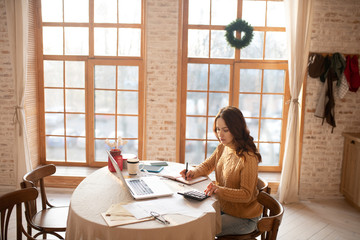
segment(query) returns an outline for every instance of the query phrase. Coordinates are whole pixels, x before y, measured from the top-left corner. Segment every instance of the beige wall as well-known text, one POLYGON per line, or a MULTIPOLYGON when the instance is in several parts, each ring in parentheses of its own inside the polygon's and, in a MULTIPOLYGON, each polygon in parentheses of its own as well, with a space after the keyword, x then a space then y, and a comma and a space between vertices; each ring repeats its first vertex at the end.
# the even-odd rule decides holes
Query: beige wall
MULTIPOLYGON (((147 159, 176 160, 176 123, 178 58, 179 0, 147 0, 146 11, 146 122, 147 159)), ((305 111, 303 149, 300 185, 300 193, 302 198, 340 197, 339 189, 343 139, 341 135, 343 131, 360 131, 360 93, 348 93, 343 101, 336 99, 336 115, 337 126, 332 134, 329 125, 321 125, 321 119, 314 117, 314 113, 320 85, 318 79, 307 79, 305 111)), ((314 0, 314 17, 311 47, 311 52, 335 52, 360 54, 360 0, 314 0)), ((0 79, 0 185, 14 185, 14 157, 12 149, 14 139, 12 121, 14 95, 13 84, 10 77, 5 76, 4 70, 0 70, 0 79)), ((6 56, 3 52, 6 47, 6 30, 4 14, 4 0, 0 0, 0 69, 7 69, 6 56)))

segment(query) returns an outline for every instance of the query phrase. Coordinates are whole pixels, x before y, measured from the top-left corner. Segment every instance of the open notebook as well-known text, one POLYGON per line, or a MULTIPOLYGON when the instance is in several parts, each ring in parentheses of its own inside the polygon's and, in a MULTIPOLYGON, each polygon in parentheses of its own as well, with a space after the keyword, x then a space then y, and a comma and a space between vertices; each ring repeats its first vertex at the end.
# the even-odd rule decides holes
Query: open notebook
POLYGON ((117 176, 128 189, 130 193, 134 199, 145 199, 159 197, 168 196, 173 194, 173 192, 159 177, 155 176, 144 177, 130 178, 124 178, 123 174, 115 160, 112 156, 109 151, 107 151, 108 155, 111 160, 111 162, 115 169, 117 176))
POLYGON ((190 180, 186 180, 180 175, 179 170, 168 170, 167 168, 165 169, 158 175, 173 180, 189 185, 191 185, 208 179, 208 177, 206 176, 201 176, 190 180))

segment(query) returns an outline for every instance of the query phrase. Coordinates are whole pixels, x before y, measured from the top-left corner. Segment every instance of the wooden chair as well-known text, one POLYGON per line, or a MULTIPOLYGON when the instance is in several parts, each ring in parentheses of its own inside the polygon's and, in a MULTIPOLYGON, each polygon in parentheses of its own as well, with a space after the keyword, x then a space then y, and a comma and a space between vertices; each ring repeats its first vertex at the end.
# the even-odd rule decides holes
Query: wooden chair
POLYGON ((24 189, 11 192, 4 195, 0 196, 0 210, 1 214, 0 237, 1 240, 5 240, 9 239, 8 236, 8 232, 10 219, 13 208, 16 206, 16 239, 21 240, 24 234, 28 239, 34 240, 25 230, 22 223, 22 203, 30 201, 36 200, 38 195, 38 191, 34 188, 27 188, 29 189, 24 189))
POLYGON ((258 195, 257 199, 259 203, 263 205, 267 212, 268 216, 262 216, 260 220, 258 221, 257 226, 257 230, 254 231, 248 234, 240 235, 229 235, 217 237, 218 240, 256 240, 256 238, 264 233, 265 240, 275 240, 277 237, 278 229, 281 223, 284 211, 283 206, 274 198, 264 191, 260 191, 258 195))
POLYGON ((32 235, 32 229, 36 229, 38 232, 33 236, 36 237, 42 234, 46 239, 46 234, 50 234, 55 236, 60 239, 64 238, 57 232, 65 232, 66 228, 68 212, 68 206, 64 207, 56 207, 49 203, 47 199, 46 194, 44 183, 44 178, 53 174, 56 172, 56 167, 52 164, 42 166, 26 174, 23 178, 23 182, 20 184, 22 189, 34 187, 39 187, 40 194, 41 198, 41 210, 38 211, 37 204, 36 200, 28 202, 25 206, 25 215, 28 225, 27 231, 29 235, 32 235))

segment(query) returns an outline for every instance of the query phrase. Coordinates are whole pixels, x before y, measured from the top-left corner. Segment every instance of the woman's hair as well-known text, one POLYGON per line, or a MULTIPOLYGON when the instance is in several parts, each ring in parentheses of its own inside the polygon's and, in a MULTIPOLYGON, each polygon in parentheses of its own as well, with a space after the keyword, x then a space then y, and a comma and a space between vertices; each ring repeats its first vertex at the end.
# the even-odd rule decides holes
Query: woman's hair
POLYGON ((258 162, 262 162, 261 156, 253 140, 253 136, 250 136, 250 132, 247 127, 247 125, 242 113, 238 108, 232 106, 228 106, 221 109, 220 110, 214 120, 213 131, 220 142, 219 137, 216 130, 216 122, 218 118, 222 118, 225 122, 230 132, 234 137, 233 141, 236 148, 236 152, 239 157, 241 156, 246 157, 243 155, 243 151, 255 154, 258 160, 258 162))

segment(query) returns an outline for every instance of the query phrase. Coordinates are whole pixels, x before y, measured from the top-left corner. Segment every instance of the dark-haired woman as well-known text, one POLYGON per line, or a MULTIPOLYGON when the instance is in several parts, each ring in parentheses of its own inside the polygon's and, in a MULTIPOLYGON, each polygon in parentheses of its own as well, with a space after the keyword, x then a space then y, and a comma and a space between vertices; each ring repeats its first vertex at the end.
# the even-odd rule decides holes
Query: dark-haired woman
MULTIPOLYGON (((215 170, 216 182, 208 185, 204 192, 208 195, 216 194, 220 203, 222 222, 222 232, 217 236, 227 235, 246 234, 255 230, 262 211, 262 207, 257 201, 258 189, 257 191, 258 168, 258 163, 261 162, 261 157, 255 145, 248 129, 243 115, 239 109, 235 107, 229 106, 221 109, 215 118, 213 129, 217 138, 220 143, 212 155, 201 164, 194 169, 187 172, 186 177, 189 179, 208 174, 215 170)), ((185 178, 185 169, 181 173, 185 178)))

